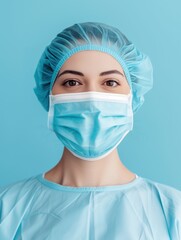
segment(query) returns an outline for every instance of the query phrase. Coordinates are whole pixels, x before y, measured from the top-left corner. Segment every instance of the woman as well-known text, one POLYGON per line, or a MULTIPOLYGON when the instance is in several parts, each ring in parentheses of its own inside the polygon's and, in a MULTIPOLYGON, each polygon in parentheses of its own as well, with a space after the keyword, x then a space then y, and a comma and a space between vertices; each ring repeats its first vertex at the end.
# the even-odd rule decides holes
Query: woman
POLYGON ((42 105, 48 113, 48 126, 56 135, 64 145, 64 151, 58 164, 46 172, 4 187, 0 193, 1 204, 0 215, 0 239, 37 239, 42 240, 46 239, 77 240, 115 240, 119 239, 130 240, 156 240, 181 239, 181 192, 169 186, 146 179, 132 172, 124 166, 118 154, 117 147, 128 133, 133 129, 133 116, 144 102, 144 96, 152 87, 152 67, 149 57, 139 51, 118 29, 101 23, 88 22, 73 25, 65 29, 55 37, 43 52, 35 72, 36 87, 34 89, 36 95, 42 105))

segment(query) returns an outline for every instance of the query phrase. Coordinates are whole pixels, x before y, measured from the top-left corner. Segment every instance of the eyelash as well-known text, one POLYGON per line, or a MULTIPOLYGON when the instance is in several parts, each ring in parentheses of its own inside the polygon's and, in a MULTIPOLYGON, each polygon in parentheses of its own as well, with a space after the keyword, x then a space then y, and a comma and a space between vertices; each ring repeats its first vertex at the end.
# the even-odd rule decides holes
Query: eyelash
MULTIPOLYGON (((82 84, 81 85, 77 80, 71 79, 66 81, 61 85, 66 86, 66 84, 72 81, 73 81, 80 84, 81 86, 82 84)), ((70 87, 75 87, 73 86, 67 86, 70 87)), ((75 86, 77 86, 76 84, 75 86)))
MULTIPOLYGON (((74 80, 74 79, 70 79, 66 81, 62 85, 67 87, 74 87, 79 85, 74 85, 74 86, 71 86, 69 85, 69 86, 66 86, 67 83, 70 83, 71 81, 73 81, 80 84, 80 85, 83 85, 79 82, 77 80, 74 80)), ((112 79, 110 79, 105 82, 113 82, 117 84, 117 86, 120 85, 120 83, 112 79)), ((113 87, 113 86, 110 86, 110 87, 113 87)), ((108 86, 109 87, 109 86, 108 86)), ((115 87, 115 86, 114 87, 115 87)))

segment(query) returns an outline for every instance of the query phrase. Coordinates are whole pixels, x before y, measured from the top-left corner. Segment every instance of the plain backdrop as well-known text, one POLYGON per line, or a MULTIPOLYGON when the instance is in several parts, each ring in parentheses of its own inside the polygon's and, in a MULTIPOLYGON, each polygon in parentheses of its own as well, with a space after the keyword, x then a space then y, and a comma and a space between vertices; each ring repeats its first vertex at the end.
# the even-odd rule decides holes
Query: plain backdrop
POLYGON ((0 43, 0 87, 1 91, 0 98, 0 185, 6 185, 47 171, 57 163, 61 157, 63 146, 54 133, 49 131, 47 127, 47 114, 38 101, 33 91, 35 84, 33 75, 40 56, 45 48, 57 34, 67 27, 75 23, 89 21, 102 22, 119 28, 140 50, 149 55, 154 69, 154 87, 145 97, 145 103, 135 115, 134 120, 134 129, 127 136, 119 146, 120 158, 127 167, 138 175, 176 188, 181 190, 181 111, 181 78, 180 74, 181 64, 181 19, 180 14, 181 0, 164 1, 126 0, 98 0, 87 1, 83 0, 72 1, 52 0, 33 0, 29 1, 19 0, 7 0, 1 2, 0 17, 1 30, 0 43))

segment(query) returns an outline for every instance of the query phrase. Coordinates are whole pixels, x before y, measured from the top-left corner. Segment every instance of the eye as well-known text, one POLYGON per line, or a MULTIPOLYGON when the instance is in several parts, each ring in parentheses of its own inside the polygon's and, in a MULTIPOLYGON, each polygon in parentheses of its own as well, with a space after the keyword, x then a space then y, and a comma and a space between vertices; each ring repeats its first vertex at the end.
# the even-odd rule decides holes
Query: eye
POLYGON ((111 87, 115 87, 119 85, 120 85, 117 81, 113 80, 109 80, 105 82, 107 84, 105 85, 111 87))
POLYGON ((62 85, 67 87, 71 87, 81 85, 83 85, 77 81, 73 79, 71 79, 69 80, 64 82, 62 85))

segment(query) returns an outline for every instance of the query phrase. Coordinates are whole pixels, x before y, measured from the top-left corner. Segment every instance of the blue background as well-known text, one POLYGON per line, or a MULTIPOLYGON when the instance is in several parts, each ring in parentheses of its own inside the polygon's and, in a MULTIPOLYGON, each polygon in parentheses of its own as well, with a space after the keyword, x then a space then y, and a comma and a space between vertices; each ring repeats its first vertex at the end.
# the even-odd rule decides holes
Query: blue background
POLYGON ((128 0, 123 1, 117 0, 106 1, 102 0, 91 0, 68 1, 53 0, 49 1, 41 0, 22 1, 14 0, 1 3, 0 17, 1 27, 1 52, 0 56, 1 66, 0 75, 1 81, 0 110, 0 185, 8 184, 40 173, 49 170, 59 161, 62 151, 62 145, 54 134, 47 129, 47 114, 38 101, 33 91, 35 85, 33 75, 40 56, 44 49, 57 34, 65 28, 77 22, 92 21, 103 22, 117 27, 142 51, 149 55, 154 68, 154 87, 146 96, 144 104, 135 116, 134 129, 124 140, 119 147, 120 157, 123 163, 132 171, 143 177, 172 186, 181 190, 181 177, 180 173, 181 165, 181 96, 180 92, 181 86, 180 68, 181 44, 181 20, 180 15, 181 1, 177 0, 167 1, 150 1, 140 0, 136 1, 128 0))

